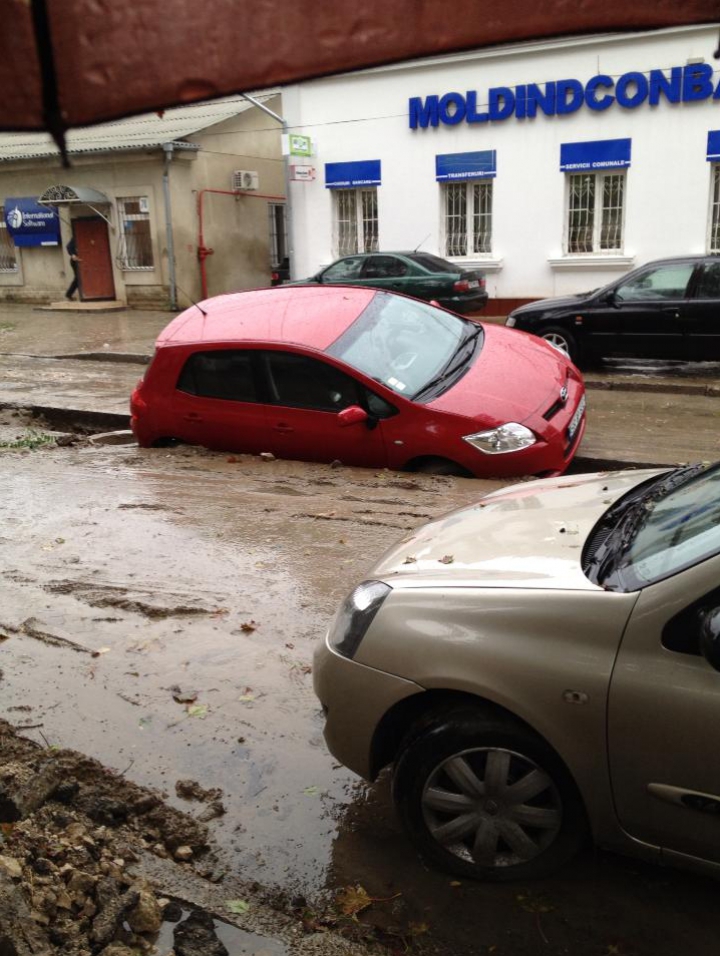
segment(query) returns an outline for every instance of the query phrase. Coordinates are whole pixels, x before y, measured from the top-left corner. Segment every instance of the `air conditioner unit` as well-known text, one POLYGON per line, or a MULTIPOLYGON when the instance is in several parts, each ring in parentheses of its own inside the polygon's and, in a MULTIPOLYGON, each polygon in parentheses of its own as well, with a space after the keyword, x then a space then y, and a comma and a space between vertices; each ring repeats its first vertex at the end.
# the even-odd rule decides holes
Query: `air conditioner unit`
POLYGON ((259 176, 257 172, 244 170, 235 170, 232 175, 232 187, 233 191, 257 191, 259 188, 259 176))

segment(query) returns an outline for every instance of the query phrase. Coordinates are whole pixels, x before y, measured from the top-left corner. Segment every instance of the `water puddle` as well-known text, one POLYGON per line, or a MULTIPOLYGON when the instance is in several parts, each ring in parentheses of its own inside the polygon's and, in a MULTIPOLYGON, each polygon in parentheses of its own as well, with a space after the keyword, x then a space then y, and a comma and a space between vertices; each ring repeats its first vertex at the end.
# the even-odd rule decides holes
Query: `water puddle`
POLYGON ((155 951, 158 956, 164 956, 173 951, 184 954, 198 956, 278 956, 285 956, 288 951, 284 945, 278 942, 241 929, 219 919, 214 918, 203 912, 170 904, 171 914, 175 919, 168 919, 163 923, 155 945, 155 951))

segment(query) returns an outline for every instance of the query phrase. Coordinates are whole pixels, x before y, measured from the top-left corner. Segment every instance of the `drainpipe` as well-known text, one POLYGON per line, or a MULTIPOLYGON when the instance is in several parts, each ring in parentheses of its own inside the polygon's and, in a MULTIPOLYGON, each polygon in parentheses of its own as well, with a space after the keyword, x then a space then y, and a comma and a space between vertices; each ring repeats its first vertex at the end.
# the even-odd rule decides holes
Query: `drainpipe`
POLYGON ((286 201, 286 196, 269 195, 252 192, 223 190, 207 188, 199 190, 197 196, 198 232, 198 243, 197 254, 200 265, 202 296, 205 300, 208 296, 208 286, 205 259, 214 253, 213 249, 205 246, 203 216, 203 198, 206 193, 239 197, 243 196, 271 201, 286 201))
MULTIPOLYGON (((287 249, 290 279, 294 278, 294 255, 291 200, 290 185, 290 170, 289 155, 284 155, 284 177, 286 198, 286 209, 287 249)), ((287 120, 274 112, 249 94, 241 93, 242 97, 259 109, 281 124, 283 138, 283 142, 288 142, 289 128, 287 120)))
POLYGON ((172 311, 177 311, 178 307, 177 298, 176 269, 173 234, 169 174, 170 164, 172 160, 174 147, 174 143, 164 143, 163 148, 165 155, 165 162, 163 176, 163 188, 165 212, 166 239, 168 255, 169 287, 170 295, 170 307, 172 311))

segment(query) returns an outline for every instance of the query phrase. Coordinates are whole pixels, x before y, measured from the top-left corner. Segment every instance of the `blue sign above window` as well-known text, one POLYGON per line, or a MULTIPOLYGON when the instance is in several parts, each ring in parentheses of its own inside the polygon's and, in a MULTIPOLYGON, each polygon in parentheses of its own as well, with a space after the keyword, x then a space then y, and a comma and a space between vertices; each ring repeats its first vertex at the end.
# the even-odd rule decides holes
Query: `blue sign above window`
POLYGON ((436 181, 459 181, 496 176, 496 150, 491 150, 471 152, 436 155, 436 181))
POLYGON ((707 161, 720 161, 720 130, 708 132, 707 155, 707 161))
POLYGON ((58 245, 60 241, 60 223, 57 208, 39 205, 34 197, 7 197, 4 202, 5 222, 16 247, 25 247, 58 245))
POLYGON ((569 172, 629 167, 631 162, 631 139, 623 139, 561 144, 560 171, 569 172))
POLYGON ((349 188, 367 186, 376 186, 381 185, 381 160, 376 160, 330 163, 325 163, 325 188, 349 188))

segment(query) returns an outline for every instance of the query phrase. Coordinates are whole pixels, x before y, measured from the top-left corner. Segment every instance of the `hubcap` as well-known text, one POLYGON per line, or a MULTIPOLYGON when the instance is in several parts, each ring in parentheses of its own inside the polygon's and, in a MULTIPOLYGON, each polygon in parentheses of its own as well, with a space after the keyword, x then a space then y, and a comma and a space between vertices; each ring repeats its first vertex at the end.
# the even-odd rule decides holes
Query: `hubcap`
POLYGON ((543 335, 544 340, 569 357, 569 348, 568 343, 564 336, 557 333, 550 333, 544 336, 543 335))
POLYGON ((528 757, 508 750, 491 748, 478 748, 461 752, 442 761, 429 776, 422 797, 422 810, 430 835, 449 852, 461 859, 485 867, 511 866, 530 861, 544 851, 555 840, 562 822, 562 800, 551 778, 528 757))

